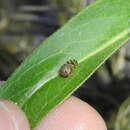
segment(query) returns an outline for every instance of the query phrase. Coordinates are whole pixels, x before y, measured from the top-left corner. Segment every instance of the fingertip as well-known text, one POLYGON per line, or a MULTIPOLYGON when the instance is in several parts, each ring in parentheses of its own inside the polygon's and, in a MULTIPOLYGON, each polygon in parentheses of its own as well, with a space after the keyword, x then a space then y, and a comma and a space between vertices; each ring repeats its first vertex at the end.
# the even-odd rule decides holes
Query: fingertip
POLYGON ((14 103, 13 102, 1 99, 0 102, 0 130, 30 130, 29 124, 27 119, 25 115, 19 107, 14 103))
POLYGON ((105 123, 101 116, 100 116, 96 110, 95 110, 88 104, 75 97, 71 97, 68 99, 58 107, 52 112, 43 120, 41 122, 37 128, 36 130, 71 130, 107 130, 105 123))

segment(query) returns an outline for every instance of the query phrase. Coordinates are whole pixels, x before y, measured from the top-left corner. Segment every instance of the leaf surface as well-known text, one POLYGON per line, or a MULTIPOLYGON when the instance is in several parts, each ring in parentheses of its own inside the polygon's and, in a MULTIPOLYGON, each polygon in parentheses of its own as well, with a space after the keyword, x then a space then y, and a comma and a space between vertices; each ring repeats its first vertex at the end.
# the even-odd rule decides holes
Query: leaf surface
POLYGON ((94 4, 89 7, 85 9, 71 20, 63 27, 55 33, 50 37, 33 52, 31 56, 26 59, 22 64, 0 89, 0 98, 10 99, 11 100, 18 103, 19 106, 23 109, 27 116, 31 124, 31 128, 35 128, 40 121, 53 109, 62 102, 69 96, 87 79, 88 79, 97 68, 130 38, 130 0, 100 0, 94 4), (69 59, 75 59, 79 62, 77 66, 69 77, 65 78, 59 76, 59 70, 62 65, 66 63, 69 59))

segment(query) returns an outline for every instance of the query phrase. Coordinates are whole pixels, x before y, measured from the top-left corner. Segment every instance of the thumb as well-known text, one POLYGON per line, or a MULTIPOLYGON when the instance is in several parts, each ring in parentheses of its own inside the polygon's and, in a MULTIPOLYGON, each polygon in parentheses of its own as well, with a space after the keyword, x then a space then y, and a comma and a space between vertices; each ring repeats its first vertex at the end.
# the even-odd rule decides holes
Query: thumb
POLYGON ((29 129, 29 124, 25 116, 25 115, 19 107, 12 102, 6 100, 2 100, 1 98, 0 103, 0 130, 29 130, 30 128, 29 129))

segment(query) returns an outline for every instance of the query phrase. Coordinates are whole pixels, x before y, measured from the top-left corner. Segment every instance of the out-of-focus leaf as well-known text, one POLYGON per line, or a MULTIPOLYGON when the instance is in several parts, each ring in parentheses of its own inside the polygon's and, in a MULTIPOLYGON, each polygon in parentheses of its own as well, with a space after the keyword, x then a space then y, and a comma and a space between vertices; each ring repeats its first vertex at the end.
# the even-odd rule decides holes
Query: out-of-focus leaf
POLYGON ((128 98, 122 105, 120 108, 117 118, 115 125, 115 130, 130 130, 130 98, 128 98))

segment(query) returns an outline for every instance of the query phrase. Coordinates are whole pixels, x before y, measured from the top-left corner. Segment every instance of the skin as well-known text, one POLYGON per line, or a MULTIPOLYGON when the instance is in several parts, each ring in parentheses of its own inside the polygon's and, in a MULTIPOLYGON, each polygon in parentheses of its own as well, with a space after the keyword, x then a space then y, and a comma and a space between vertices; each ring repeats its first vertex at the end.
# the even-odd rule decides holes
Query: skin
MULTIPOLYGON (((47 117, 40 122, 36 129, 37 130, 107 130, 106 126, 103 120, 99 114, 88 104, 75 97, 71 97, 65 101, 53 111, 49 113, 47 117)), ((30 130, 29 124, 27 119, 25 115, 22 111, 17 105, 10 101, 0 99, 0 130, 30 130)))

